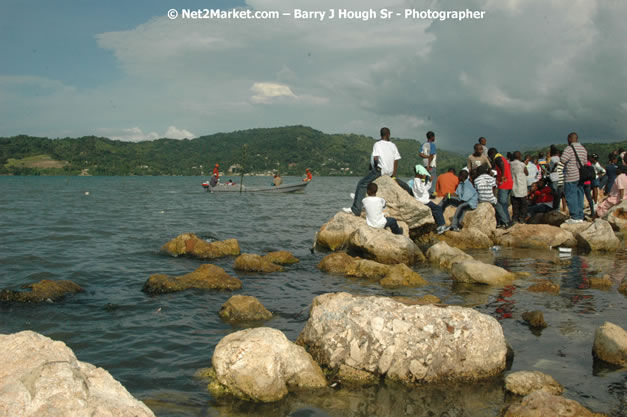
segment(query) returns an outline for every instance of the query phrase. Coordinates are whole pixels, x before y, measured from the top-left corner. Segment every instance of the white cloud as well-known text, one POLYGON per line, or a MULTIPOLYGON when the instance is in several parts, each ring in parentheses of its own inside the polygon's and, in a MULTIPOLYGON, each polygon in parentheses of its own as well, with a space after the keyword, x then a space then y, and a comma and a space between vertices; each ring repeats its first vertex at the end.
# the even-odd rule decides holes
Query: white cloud
MULTIPOLYGON (((388 125, 395 136, 423 139, 426 130, 435 130, 441 147, 468 151, 465 138, 488 137, 492 144, 526 143, 564 137, 564 132, 577 130, 581 136, 622 139, 626 133, 624 99, 627 95, 627 52, 623 45, 627 30, 621 18, 627 14, 627 2, 484 0, 464 1, 463 9, 486 10, 486 19, 466 22, 403 19, 359 21, 310 21, 285 18, 269 21, 203 20, 169 20, 163 15, 128 30, 98 34, 98 45, 114 54, 125 76, 119 81, 89 89, 77 89, 50 79, 0 76, 0 134, 74 132, 78 135, 94 133, 94 126, 116 126, 115 136, 144 140, 153 136, 186 137, 248 128, 303 124, 328 132, 354 132, 377 136, 380 126, 388 125)), ((371 8, 448 10, 462 6, 438 0, 348 0, 339 7, 335 0, 301 1, 296 5, 292 0, 247 0, 248 6, 258 10, 275 10, 344 8, 358 10, 371 8)))
POLYGON ((135 126, 135 127, 119 129, 113 128, 100 128, 96 130, 98 134, 114 140, 128 141, 135 142, 159 139, 159 138, 182 139, 191 139, 197 137, 196 135, 185 129, 179 129, 174 126, 169 126, 163 135, 153 131, 146 133, 139 127, 135 126))

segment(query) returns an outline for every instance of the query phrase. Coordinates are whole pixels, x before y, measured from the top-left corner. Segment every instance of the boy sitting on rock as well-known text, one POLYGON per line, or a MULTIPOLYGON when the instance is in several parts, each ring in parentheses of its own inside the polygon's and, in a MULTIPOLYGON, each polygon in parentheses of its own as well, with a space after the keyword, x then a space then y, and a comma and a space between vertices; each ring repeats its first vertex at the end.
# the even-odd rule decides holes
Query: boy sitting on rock
POLYGON ((391 217, 385 217, 382 210, 386 207, 386 203, 384 199, 376 196, 378 189, 378 185, 372 182, 367 185, 367 196, 361 201, 366 212, 366 222, 370 227, 379 228, 384 228, 389 227, 393 234, 402 234, 402 230, 395 219, 391 217))
POLYGON ((443 213, 447 206, 452 205, 458 207, 453 217, 450 228, 451 231, 459 231, 462 220, 466 211, 476 209, 478 202, 478 195, 473 185, 469 179, 469 174, 465 169, 459 172, 459 178, 460 182, 456 190, 456 193, 452 195, 446 195, 440 203, 440 207, 443 213))

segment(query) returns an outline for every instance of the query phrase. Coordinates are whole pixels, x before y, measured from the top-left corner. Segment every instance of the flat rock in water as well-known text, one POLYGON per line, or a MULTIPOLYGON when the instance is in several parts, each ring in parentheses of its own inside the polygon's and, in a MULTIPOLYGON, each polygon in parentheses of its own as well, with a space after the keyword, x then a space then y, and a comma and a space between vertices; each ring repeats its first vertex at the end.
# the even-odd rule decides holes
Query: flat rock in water
POLYGON ((346 293, 322 294, 314 299, 309 318, 296 343, 303 345, 321 365, 335 370, 344 365, 380 376, 406 383, 425 382, 449 382, 478 379, 499 374, 505 369, 507 348, 502 329, 496 319, 472 309, 457 306, 441 307, 429 305, 419 305, 407 306, 388 297, 366 296, 356 296, 346 293))
POLYGON ((627 296, 627 279, 625 278, 623 278, 623 280, 619 286, 618 288, 618 292, 619 292, 625 296, 627 296))
POLYGON ((576 401, 557 396, 541 390, 536 390, 522 399, 519 403, 515 403, 509 406, 502 414, 503 417, 598 417, 603 417, 603 415, 595 413, 584 407, 576 401))
POLYGON ((593 347, 593 355, 598 358, 606 362, 625 367, 627 364, 627 331, 614 323, 606 322, 596 330, 593 347))
POLYGON ((543 329, 547 327, 547 325, 544 319, 542 311, 536 310, 535 311, 525 312, 522 315, 523 320, 528 323, 531 328, 538 329, 543 329))
POLYGON ((425 260, 424 256, 416 244, 410 239, 405 236, 400 235, 396 235, 384 229, 378 229, 363 225, 350 235, 348 242, 348 252, 355 252, 364 258, 371 259, 384 264, 394 264, 403 263, 407 265, 411 265, 425 260))
POLYGON ((285 251, 277 251, 271 252, 263 256, 264 260, 275 264, 282 265, 286 265, 298 263, 299 259, 294 256, 291 252, 285 251))
POLYGON ((228 256, 236 256, 240 254, 239 242, 235 239, 230 239, 222 241, 218 241, 209 243, 192 233, 186 233, 178 236, 164 245, 161 250, 173 256, 187 256, 202 259, 210 259, 228 256))
POLYGON ((143 291, 150 294, 161 294, 181 291, 189 289, 216 290, 227 290, 231 291, 240 289, 242 285, 240 280, 229 275, 222 268, 215 265, 207 264, 203 264, 193 272, 177 277, 171 277, 165 274, 156 274, 151 276, 144 285, 143 291))
POLYGON ((437 304, 441 304, 441 299, 434 295, 427 294, 419 297, 395 296, 391 298, 396 301, 409 306, 414 305, 422 305, 437 304))
POLYGON ((350 277, 371 279, 374 280, 379 280, 385 277, 388 273, 390 269, 390 265, 383 264, 375 261, 357 258, 354 258, 355 262, 350 264, 350 265, 345 271, 345 276, 350 277))
POLYGON ((259 255, 255 254, 242 254, 235 259, 233 268, 240 271, 255 272, 261 272, 266 273, 283 271, 282 267, 269 261, 265 259, 259 255))
POLYGON ((505 386, 506 390, 515 394, 525 396, 537 390, 541 390, 549 393, 553 395, 561 395, 565 389, 551 376, 538 371, 520 371, 509 374, 505 379, 505 386))
POLYGON ((287 395, 288 391, 310 388, 321 388, 326 386, 326 381, 320 368, 303 348, 289 341, 281 331, 265 327, 261 327, 236 332, 226 336, 219 342, 214 351, 212 362, 215 378, 209 385, 210 392, 215 396, 231 395, 241 399, 264 402, 278 401, 287 395))
POLYGON ((560 286, 551 282, 547 280, 537 280, 537 283, 530 286, 526 290, 533 292, 544 292, 556 295, 560 292, 560 286))
POLYGON ((244 321, 256 321, 267 320, 272 317, 272 313, 266 309, 260 301, 254 296, 234 295, 223 304, 219 312, 219 316, 224 320, 229 322, 244 321))
POLYGON ((473 259, 472 257, 461 250, 450 246, 445 242, 441 242, 432 246, 427 250, 426 255, 429 261, 439 267, 449 271, 454 263, 473 259))
POLYGON ((30 291, 16 291, 5 289, 0 292, 0 301, 11 302, 34 303, 59 300, 69 294, 84 292, 83 288, 71 281, 63 280, 53 281, 55 280, 42 280, 40 282, 28 285, 27 288, 30 288, 30 291))
POLYGON ((31 331, 24 331, 8 335, 0 335, 0 403, 0 415, 5 416, 35 417, 44 416, 105 416, 128 417, 154 417, 153 412, 143 403, 134 398, 128 391, 105 370, 88 363, 79 361, 71 350, 62 342, 56 341, 31 331))
POLYGON ((474 259, 455 263, 452 265, 451 274, 454 280, 458 282, 494 285, 501 286, 510 284, 516 279, 516 275, 500 267, 493 265, 484 263, 474 259))
POLYGON ((607 274, 601 277, 593 277, 589 278, 589 284, 590 288, 608 290, 612 287, 613 283, 609 275, 607 274))
POLYGON ((387 274, 378 282, 385 288, 415 287, 426 285, 428 283, 421 275, 414 271, 404 264, 398 264, 393 266, 389 267, 387 274))
POLYGON ((332 253, 326 256, 321 260, 317 266, 317 268, 325 272, 332 274, 339 274, 343 275, 347 273, 347 271, 355 267, 356 263, 355 259, 344 252, 335 252, 337 253, 332 253))

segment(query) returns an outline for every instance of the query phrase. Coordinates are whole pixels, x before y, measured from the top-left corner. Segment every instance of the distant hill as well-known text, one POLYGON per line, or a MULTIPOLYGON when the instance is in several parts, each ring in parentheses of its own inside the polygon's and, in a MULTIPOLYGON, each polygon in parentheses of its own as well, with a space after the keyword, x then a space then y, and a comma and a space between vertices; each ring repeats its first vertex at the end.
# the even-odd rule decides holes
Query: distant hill
MULTIPOLYGON (((0 138, 0 173, 18 175, 77 175, 81 173, 95 175, 208 175, 218 162, 222 171, 227 173, 230 167, 236 173, 243 162, 243 147, 247 145, 244 170, 248 173, 270 173, 277 170, 286 175, 302 175, 307 167, 313 170, 314 175, 364 175, 367 169, 374 139, 366 136, 350 134, 327 134, 305 126, 291 126, 274 128, 254 129, 209 135, 190 140, 161 139, 134 143, 95 137, 53 139, 25 136, 0 138), (43 160, 48 161, 48 165, 42 164, 43 160)), ((418 154, 420 143, 414 140, 393 138, 402 156, 399 166, 399 174, 406 176, 412 175, 413 166, 419 161, 418 154)), ((438 150, 438 162, 441 167, 460 166, 464 163, 465 157, 456 153, 438 150)))
MULTIPOLYGON (((220 170, 228 175, 238 173, 243 161, 243 149, 246 144, 245 173, 269 174, 277 170, 286 175, 303 175, 305 168, 310 168, 315 175, 351 175, 360 176, 366 174, 374 138, 352 134, 327 134, 305 126, 285 127, 254 129, 209 135, 190 140, 161 139, 141 142, 126 142, 91 136, 78 138, 51 139, 24 135, 0 139, 0 174, 23 175, 209 175, 216 163, 220 164, 220 170)), ((413 176, 413 166, 420 161, 418 154, 421 143, 416 140, 391 138, 397 145, 402 157, 399 164, 399 176, 413 176)), ((452 166, 458 169, 464 166, 467 156, 438 149, 439 173, 452 166)), ((599 153, 603 163, 609 150, 620 147, 627 148, 627 141, 618 143, 585 145, 593 152, 599 153)))

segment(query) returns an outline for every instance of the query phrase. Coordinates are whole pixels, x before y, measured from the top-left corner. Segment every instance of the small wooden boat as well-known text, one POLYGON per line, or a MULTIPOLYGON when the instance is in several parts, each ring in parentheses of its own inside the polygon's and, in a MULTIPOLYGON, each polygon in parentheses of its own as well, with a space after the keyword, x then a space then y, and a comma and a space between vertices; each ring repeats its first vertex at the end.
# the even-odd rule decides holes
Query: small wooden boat
MULTIPOLYGON (((303 192, 310 181, 305 182, 289 184, 283 184, 279 186, 253 187, 241 186, 241 191, 244 192, 278 193, 294 193, 303 192)), ((240 184, 228 185, 230 184, 219 184, 212 187, 207 180, 201 184, 207 191, 212 193, 219 192, 223 192, 240 193, 240 184)))

